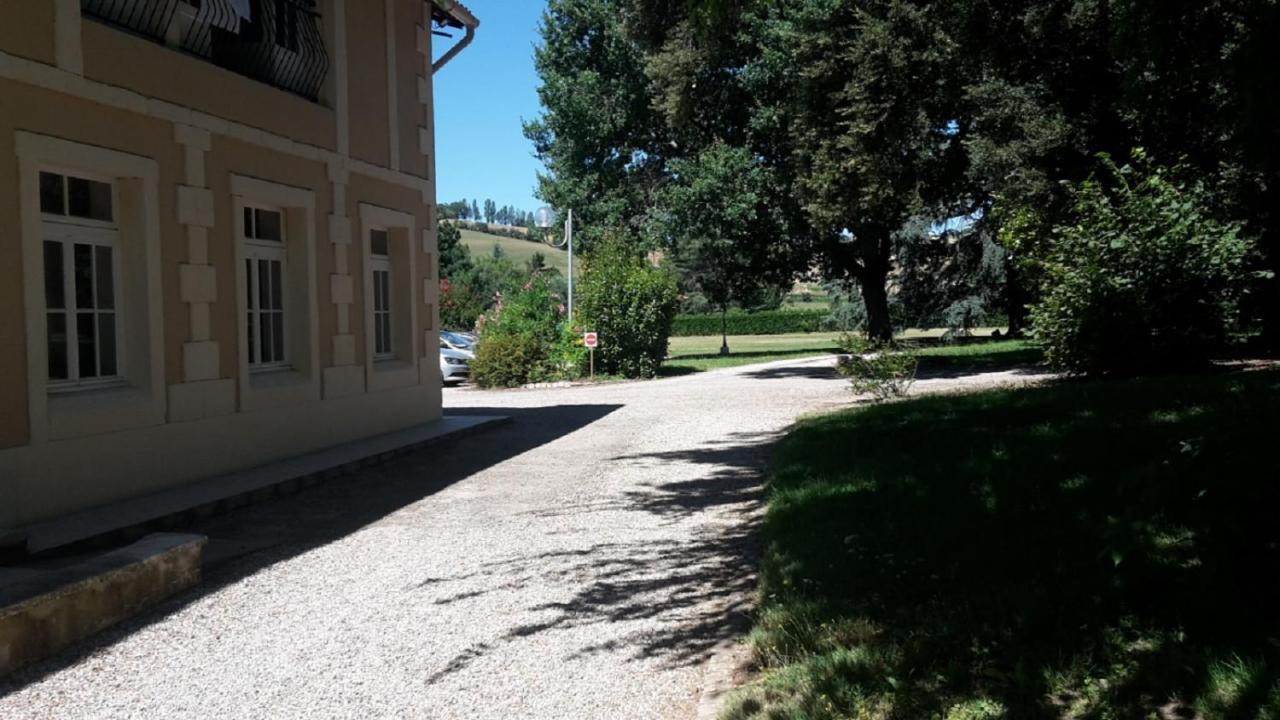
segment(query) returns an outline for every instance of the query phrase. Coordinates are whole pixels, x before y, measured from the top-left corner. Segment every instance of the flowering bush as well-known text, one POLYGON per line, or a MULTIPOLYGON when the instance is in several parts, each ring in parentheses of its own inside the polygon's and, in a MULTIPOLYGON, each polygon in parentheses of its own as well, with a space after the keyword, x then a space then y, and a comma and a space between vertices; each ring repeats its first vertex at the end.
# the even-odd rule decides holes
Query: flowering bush
POLYGON ((581 365, 580 347, 575 350, 572 334, 565 321, 566 308, 560 295, 552 291, 549 279, 540 273, 534 275, 518 290, 508 296, 498 292, 494 307, 481 316, 477 324, 480 336, 476 357, 471 366, 471 380, 481 387, 513 387, 531 383, 575 377, 581 365))

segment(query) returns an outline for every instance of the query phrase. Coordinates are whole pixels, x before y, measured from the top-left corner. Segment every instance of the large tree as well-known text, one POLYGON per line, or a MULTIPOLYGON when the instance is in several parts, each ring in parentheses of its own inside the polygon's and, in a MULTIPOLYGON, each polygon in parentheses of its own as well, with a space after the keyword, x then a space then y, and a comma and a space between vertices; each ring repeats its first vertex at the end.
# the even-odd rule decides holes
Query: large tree
POLYGON ((927 3, 902 0, 787 0, 759 5, 750 22, 759 47, 747 70, 760 105, 757 122, 784 125, 790 146, 783 159, 792 166, 795 179, 793 190, 802 201, 816 240, 817 258, 829 278, 856 281, 866 306, 868 335, 887 342, 892 336, 886 282, 892 266, 893 235, 911 218, 923 215, 945 217, 964 210, 956 201, 964 167, 962 145, 965 128, 955 122, 959 96, 952 77, 957 49, 948 32, 944 16, 927 3))
MULTIPOLYGON (((1074 212, 1069 188, 1088 178, 1101 151, 1121 158, 1138 146, 1164 164, 1190 163, 1220 187, 1218 213, 1246 221, 1248 231, 1261 235, 1272 269, 1280 260, 1280 73, 1274 72, 1273 39, 1280 28, 1280 2, 1265 0, 776 0, 550 0, 537 57, 545 114, 525 128, 548 169, 538 193, 557 207, 572 207, 585 222, 584 243, 611 227, 641 238, 653 217, 670 212, 668 185, 681 182, 674 169, 718 145, 744 152, 769 172, 776 195, 769 201, 787 222, 781 242, 808 251, 812 267, 861 289, 872 336, 890 337, 887 279, 893 271, 912 274, 922 253, 895 253, 894 239, 908 221, 938 222, 969 217, 981 238, 1018 238, 991 267, 1003 267, 1010 326, 1016 329, 1038 281, 1035 262, 1048 231, 1074 212)), ((1280 284, 1268 283, 1268 329, 1280 334, 1280 284)), ((756 235, 733 243, 761 243, 756 235)))
POLYGON ((524 130, 547 171, 539 176, 538 196, 556 208, 573 211, 577 222, 575 238, 579 248, 588 251, 611 230, 626 230, 639 237, 654 203, 653 196, 666 180, 665 159, 669 146, 661 116, 650 103, 644 55, 623 24, 624 0, 549 0, 540 28, 541 41, 535 51, 535 66, 543 83, 537 91, 544 110, 540 117, 525 124, 524 130))
MULTIPOLYGON (((1274 39, 1280 27, 1280 5, 1272 0, 951 0, 954 35, 965 50, 957 57, 966 91, 961 113, 973 123, 966 139, 976 195, 994 200, 994 211, 983 220, 998 225, 1013 223, 1021 244, 1012 248, 1015 260, 1038 256, 1049 228, 1069 217, 1074 203, 1062 188, 1082 182, 1095 170, 1098 152, 1125 158, 1133 148, 1144 147, 1151 158, 1166 164, 1190 164, 1219 185, 1219 212, 1246 221, 1249 232, 1260 235, 1272 269, 1280 259, 1280 224, 1274 212, 1280 201, 1280 74, 1274 71, 1274 39)), ((1268 332, 1280 332, 1280 295, 1274 281, 1263 284, 1268 332)), ((1014 273, 1028 266, 1016 261, 1007 265, 1014 273)))
MULTIPOLYGON (((774 201, 780 191, 771 170, 745 149, 715 143, 691 159, 672 161, 674 178, 661 199, 665 212, 658 217, 686 289, 699 293, 722 315, 722 336, 725 315, 732 304, 746 306, 772 291, 784 291, 791 286, 797 261, 787 240, 788 220, 774 201)), ((721 353, 729 353, 727 337, 723 338, 721 353)))
POLYGON ((740 75, 746 57, 731 24, 702 24, 681 4, 647 6, 627 0, 553 0, 545 17, 537 60, 544 84, 540 91, 545 114, 526 128, 549 172, 540 178, 539 195, 559 207, 572 208, 580 221, 582 244, 588 252, 605 233, 619 231, 631 244, 664 249, 677 259, 687 289, 702 293, 721 310, 761 294, 761 288, 786 286, 797 269, 808 266, 793 249, 805 234, 790 187, 776 179, 770 153, 752 145, 751 102, 740 75))

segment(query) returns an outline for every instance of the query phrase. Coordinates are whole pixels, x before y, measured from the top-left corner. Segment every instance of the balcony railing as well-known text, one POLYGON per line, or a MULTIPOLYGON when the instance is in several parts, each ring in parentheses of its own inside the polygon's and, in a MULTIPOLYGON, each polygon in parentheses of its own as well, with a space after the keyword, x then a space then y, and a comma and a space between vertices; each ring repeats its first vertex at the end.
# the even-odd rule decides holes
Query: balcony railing
POLYGON ((315 0, 80 0, 85 15, 203 58, 224 68, 313 100, 317 100, 329 66, 315 0))

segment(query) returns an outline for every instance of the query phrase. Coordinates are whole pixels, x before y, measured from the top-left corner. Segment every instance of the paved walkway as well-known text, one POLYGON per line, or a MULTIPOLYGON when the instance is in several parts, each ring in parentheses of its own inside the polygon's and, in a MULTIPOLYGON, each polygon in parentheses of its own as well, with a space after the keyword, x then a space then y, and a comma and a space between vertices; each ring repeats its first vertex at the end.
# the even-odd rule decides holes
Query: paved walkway
POLYGON ((850 404, 847 388, 826 359, 777 363, 652 382, 514 392, 445 391, 448 412, 514 415, 514 424, 421 452, 282 500, 213 519, 196 530, 210 535, 213 566, 201 588, 0 685, 0 718, 52 718, 692 718, 704 678, 705 661, 714 645, 741 633, 754 580, 753 530, 759 518, 760 474, 768 444, 799 415, 850 404))

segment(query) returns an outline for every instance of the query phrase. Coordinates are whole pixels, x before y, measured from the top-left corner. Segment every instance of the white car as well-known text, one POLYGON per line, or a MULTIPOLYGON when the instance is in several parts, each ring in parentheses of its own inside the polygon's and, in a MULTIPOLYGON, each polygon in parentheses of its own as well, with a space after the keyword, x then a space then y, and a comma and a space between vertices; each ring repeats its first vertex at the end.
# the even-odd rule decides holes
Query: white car
POLYGON ((473 333, 464 333, 449 331, 442 331, 440 334, 440 343, 442 348, 447 346, 452 349, 474 353, 478 338, 473 333))
POLYGON ((442 341, 440 345, 440 369, 443 380, 446 384, 450 382, 459 382, 469 377, 469 363, 475 357, 472 352, 452 348, 442 341))

